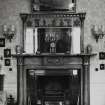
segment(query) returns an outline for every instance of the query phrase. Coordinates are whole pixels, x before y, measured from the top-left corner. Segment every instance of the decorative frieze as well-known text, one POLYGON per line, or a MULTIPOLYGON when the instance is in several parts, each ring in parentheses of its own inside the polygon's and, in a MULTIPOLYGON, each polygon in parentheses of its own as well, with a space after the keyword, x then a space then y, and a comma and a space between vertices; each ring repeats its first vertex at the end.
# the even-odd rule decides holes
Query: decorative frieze
POLYGON ((55 12, 51 13, 47 12, 41 13, 42 12, 37 12, 33 14, 20 14, 21 17, 24 22, 26 21, 26 25, 29 27, 69 27, 73 25, 78 26, 80 26, 81 21, 84 20, 86 13, 74 13, 64 12, 66 13, 62 12, 58 12, 60 13, 55 12))

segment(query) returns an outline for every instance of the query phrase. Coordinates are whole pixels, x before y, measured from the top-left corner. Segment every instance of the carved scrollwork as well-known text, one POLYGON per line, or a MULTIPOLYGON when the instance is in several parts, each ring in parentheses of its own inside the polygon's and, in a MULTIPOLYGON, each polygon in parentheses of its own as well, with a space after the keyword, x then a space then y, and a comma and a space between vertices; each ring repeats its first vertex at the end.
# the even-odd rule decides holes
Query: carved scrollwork
POLYGON ((23 22, 24 23, 27 19, 28 15, 26 14, 20 14, 21 18, 23 22))
POLYGON ((81 22, 79 18, 74 18, 74 20, 73 25, 76 26, 80 26, 81 24, 81 22))
POLYGON ((63 59, 61 58, 45 58, 44 61, 44 65, 62 65, 63 63, 63 59))
POLYGON ((17 65, 23 65, 23 58, 21 57, 20 56, 17 60, 17 65))
POLYGON ((89 63, 90 57, 86 56, 83 58, 83 66, 84 70, 89 70, 89 65, 90 61, 89 63))
POLYGON ((30 27, 31 25, 31 27, 35 26, 36 27, 40 27, 45 26, 43 27, 47 26, 46 27, 48 26, 49 28, 49 24, 50 24, 51 27, 55 26, 60 26, 58 27, 63 26, 72 26, 72 21, 74 26, 79 26, 81 25, 83 20, 85 19, 85 14, 87 13, 73 13, 75 14, 61 12, 55 13, 57 12, 53 13, 48 13, 44 12, 46 13, 37 12, 33 14, 21 14, 21 17, 23 21, 23 23, 26 22, 26 25, 30 27), (49 20, 53 22, 51 24, 49 23, 48 23, 49 21, 47 20, 51 19, 49 20), (60 20, 60 23, 57 21, 57 19, 60 20), (70 20, 74 19, 73 20, 73 21, 70 20), (57 24, 59 23, 59 25, 57 24))

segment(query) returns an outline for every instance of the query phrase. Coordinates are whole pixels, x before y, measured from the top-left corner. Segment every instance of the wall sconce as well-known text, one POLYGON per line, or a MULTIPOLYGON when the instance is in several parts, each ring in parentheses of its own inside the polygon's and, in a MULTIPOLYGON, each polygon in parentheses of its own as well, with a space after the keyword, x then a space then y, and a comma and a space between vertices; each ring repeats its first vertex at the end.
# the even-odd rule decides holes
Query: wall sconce
POLYGON ((103 38, 105 34, 105 30, 104 26, 100 25, 101 26, 97 25, 99 26, 95 25, 97 26, 93 25, 91 29, 92 34, 96 40, 97 43, 98 41, 98 39, 103 39, 103 38))
POLYGON ((7 25, 3 25, 3 36, 5 36, 5 38, 9 40, 11 43, 11 38, 12 40, 16 32, 15 25, 11 25, 8 27, 7 25))

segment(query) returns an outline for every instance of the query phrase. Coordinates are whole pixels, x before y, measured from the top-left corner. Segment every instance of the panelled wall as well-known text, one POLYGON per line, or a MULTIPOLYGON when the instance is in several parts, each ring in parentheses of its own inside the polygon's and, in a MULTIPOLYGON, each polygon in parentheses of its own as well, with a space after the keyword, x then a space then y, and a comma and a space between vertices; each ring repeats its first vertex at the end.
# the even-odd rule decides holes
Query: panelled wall
MULTIPOLYGON (((105 103, 105 99, 104 101, 105 95, 105 70, 100 70, 100 64, 105 62, 104 60, 99 60, 99 52, 104 51, 105 51, 105 36, 103 39, 99 39, 99 41, 97 44, 92 35, 91 34, 90 29, 91 31, 91 25, 105 25, 105 21, 104 23, 105 17, 105 8, 104 10, 105 5, 105 1, 103 0, 77 0, 77 12, 85 12, 87 13, 85 21, 84 33, 85 37, 84 41, 85 47, 87 44, 91 44, 93 48, 93 52, 98 54, 97 55, 97 56, 92 57, 90 63, 91 64, 90 67, 90 105, 96 105, 94 104, 104 105, 105 103), (95 68, 98 68, 99 71, 95 71, 95 68)), ((0 47, 0 57, 3 56, 4 56, 3 51, 6 48, 11 48, 13 54, 14 52, 15 54, 15 46, 23 42, 19 39, 21 39, 22 31, 22 24, 21 20, 19 16, 19 13, 30 13, 30 0, 0 0, 0 37, 4 37, 2 35, 2 25, 5 24, 9 25, 14 24, 16 25, 16 35, 12 41, 11 44, 7 39, 6 42, 5 47, 0 47)), ((2 59, 4 60, 0 60, 0 65, 2 66, 0 72, 4 73, 4 91, 6 91, 8 96, 9 95, 12 94, 15 99, 17 99, 17 71, 16 62, 15 58, 9 58, 11 61, 11 66, 5 66, 4 63, 5 58, 2 59), (12 68, 12 71, 9 71, 9 68, 12 68)))

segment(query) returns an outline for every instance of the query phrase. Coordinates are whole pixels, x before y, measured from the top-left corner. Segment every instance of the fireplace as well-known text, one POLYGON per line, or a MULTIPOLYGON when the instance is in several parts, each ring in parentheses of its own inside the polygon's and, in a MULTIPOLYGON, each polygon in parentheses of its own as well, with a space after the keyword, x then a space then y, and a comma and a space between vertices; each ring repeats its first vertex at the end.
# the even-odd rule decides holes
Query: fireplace
POLYGON ((18 89, 18 93, 17 98, 19 103, 17 104, 20 105, 65 105, 89 105, 89 63, 90 57, 96 55, 94 54, 89 54, 69 55, 33 55, 21 54, 19 55, 15 55, 13 56, 17 58, 17 67, 18 73, 17 77, 18 89))
MULTIPOLYGON (((83 31, 85 15, 87 13, 73 13, 65 12, 61 11, 63 12, 52 12, 54 13, 46 12, 37 12, 34 14, 24 14, 24 13, 20 15, 22 19, 23 23, 22 49, 23 47, 24 51, 21 52, 13 55, 13 56, 17 58, 17 83, 18 95, 17 97, 18 101, 18 105, 89 105, 89 74, 90 57, 94 55, 95 54, 89 54, 85 53, 84 44, 84 35, 83 37, 84 31, 83 31), (64 35, 65 37, 67 39, 66 42, 68 43, 66 47, 62 46, 61 48, 59 44, 57 44, 59 39, 65 40, 65 39, 59 36, 64 35), (36 19, 39 22, 36 27, 36 19), (45 44, 45 41, 50 43, 50 44, 45 44), (48 50, 46 46, 46 45, 48 45, 48 50), (68 40, 70 37, 69 42, 68 40), (69 35, 69 37, 66 37, 69 35), (54 23, 56 22, 57 24, 54 23)), ((63 42, 62 45, 64 45, 63 42)))
POLYGON ((28 97, 30 97, 30 99, 31 105, 36 105, 34 104, 41 105, 62 105, 66 104, 73 105, 80 105, 81 93, 81 70, 77 69, 73 69, 69 70, 28 70, 27 73, 27 87, 28 97), (37 73, 43 72, 40 75, 37 73), (60 71, 61 73, 58 72, 60 71))

